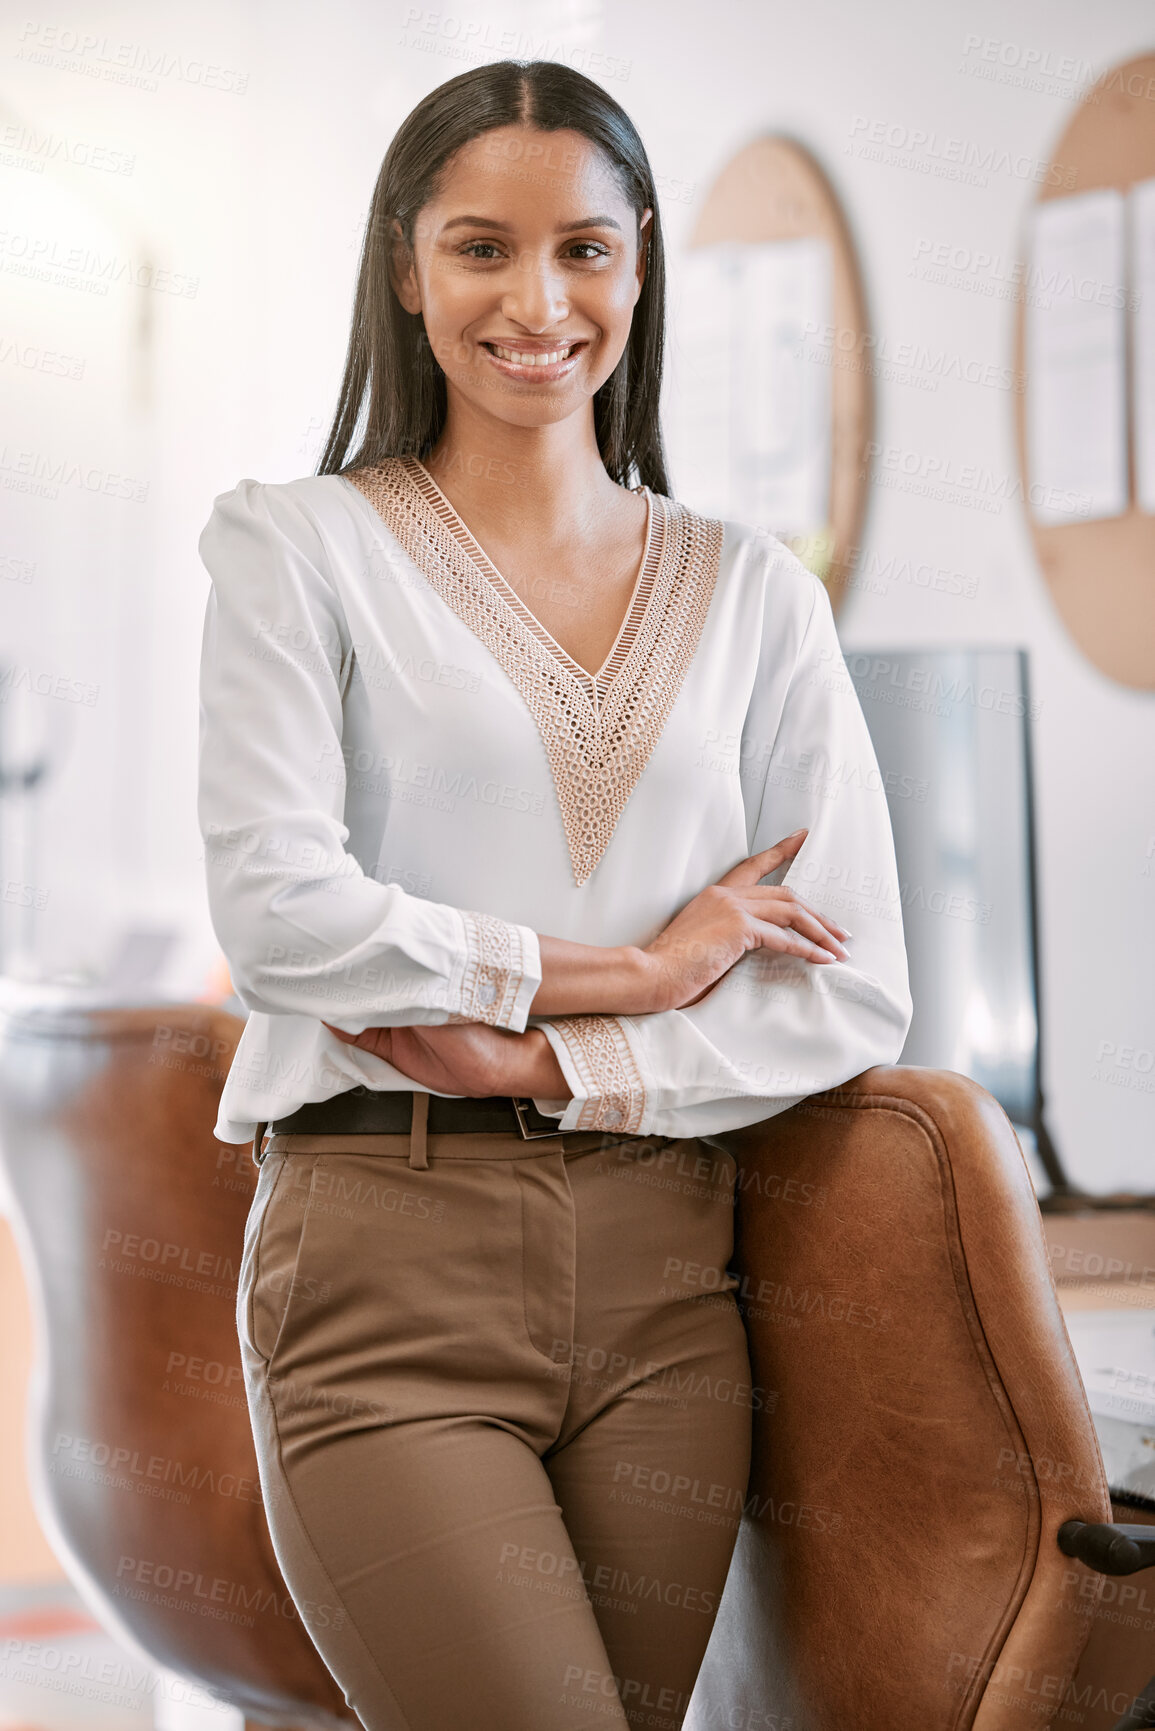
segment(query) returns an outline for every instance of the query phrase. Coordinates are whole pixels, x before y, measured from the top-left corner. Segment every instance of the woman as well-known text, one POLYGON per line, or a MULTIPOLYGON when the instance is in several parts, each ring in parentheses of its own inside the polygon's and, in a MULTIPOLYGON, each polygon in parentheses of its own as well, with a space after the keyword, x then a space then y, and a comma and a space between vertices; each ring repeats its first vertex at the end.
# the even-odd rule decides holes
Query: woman
POLYGON ((506 62, 478 67, 432 91, 404 122, 386 155, 370 209, 341 404, 318 475, 287 483, 244 482, 217 498, 199 546, 212 580, 203 650, 201 807, 212 917, 249 1017, 222 1098, 217 1136, 252 1143, 260 1172, 246 1233, 236 1313, 265 1503, 280 1566, 315 1644, 369 1731, 534 1731, 682 1723, 725 1580, 748 1474, 751 1415, 769 1396, 753 1384, 731 1272, 735 1167, 723 1135, 899 1054, 911 1015, 892 840, 877 768, 822 585, 767 531, 703 517, 670 498, 658 424, 665 266, 652 172, 632 122, 598 85, 560 64, 506 62))

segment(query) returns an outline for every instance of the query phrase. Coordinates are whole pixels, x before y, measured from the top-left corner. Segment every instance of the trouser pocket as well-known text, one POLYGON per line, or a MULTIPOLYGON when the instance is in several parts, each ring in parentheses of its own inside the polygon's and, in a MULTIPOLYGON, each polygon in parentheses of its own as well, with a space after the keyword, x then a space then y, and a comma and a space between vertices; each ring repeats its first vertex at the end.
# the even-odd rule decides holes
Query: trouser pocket
MULTIPOLYGON (((237 1313, 238 1327, 256 1354, 269 1366, 276 1353, 299 1286, 298 1269, 312 1197, 316 1157, 281 1154, 270 1173, 266 1196, 249 1220, 239 1285, 237 1313)), ((266 1175, 269 1156, 261 1175, 266 1175)))

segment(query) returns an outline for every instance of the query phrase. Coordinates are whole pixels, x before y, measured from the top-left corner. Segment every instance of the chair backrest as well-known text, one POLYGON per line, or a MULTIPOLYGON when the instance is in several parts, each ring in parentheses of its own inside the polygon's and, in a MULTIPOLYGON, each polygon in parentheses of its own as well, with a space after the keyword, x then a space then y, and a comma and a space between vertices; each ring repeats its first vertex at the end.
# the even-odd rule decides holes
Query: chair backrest
POLYGON ((1053 1284, 1037 1201, 1019 1142, 1004 1111, 986 1090, 954 1072, 899 1065, 873 1068, 844 1085, 726 1138, 739 1160, 735 1269, 751 1347, 755 1438, 752 1475, 734 1560, 686 1728, 762 1724, 774 1731, 1019 1731, 1050 1723, 1069 1688, 1094 1615, 1099 1578, 1059 1552, 1056 1530, 1067 1519, 1111 1520, 1099 1447, 1053 1284))
POLYGON ((221 1088, 243 1023, 207 1006, 42 1014, 9 1021, 0 1036, 0 1151, 15 1209, 13 1224, 32 1299, 37 1339, 31 1403, 39 1448, 32 1465, 37 1511, 69 1573, 106 1625, 149 1662, 185 1674, 258 1720, 333 1728, 359 1725, 301 1623, 278 1568, 261 1501, 236 1332, 235 1301, 245 1222, 257 1175, 249 1150, 217 1143, 212 1132, 221 1088))
MULTIPOLYGON (((948 1071, 883 1066, 728 1138, 740 1162, 735 1259, 753 1366, 754 1461, 738 1545, 686 1731, 736 1724, 776 1731, 1013 1731, 1047 1724, 1080 1657, 1096 1599, 1070 1587, 1072 1564, 1054 1538, 1065 1518, 1111 1519, 1097 1442, 1054 1291, 1035 1195, 1010 1121, 987 1091, 948 1071)), ((206 1007, 27 1017, 0 1036, 0 1139, 39 1335, 33 1402, 40 1445, 34 1494, 63 1562, 104 1621, 152 1661, 189 1676, 256 1719, 321 1727, 357 1726, 296 1614, 276 1562, 261 1502, 236 1336, 235 1300, 244 1226, 257 1174, 249 1153, 214 1141, 215 1107, 242 1023, 206 1007)))

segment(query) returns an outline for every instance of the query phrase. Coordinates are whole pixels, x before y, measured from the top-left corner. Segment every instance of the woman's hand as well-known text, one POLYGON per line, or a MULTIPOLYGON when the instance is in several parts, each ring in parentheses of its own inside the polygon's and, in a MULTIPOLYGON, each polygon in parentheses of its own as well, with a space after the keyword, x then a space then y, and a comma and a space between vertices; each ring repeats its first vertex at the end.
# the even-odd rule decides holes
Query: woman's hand
POLYGON ((412 1080, 417 1088, 445 1094, 473 1097, 508 1095, 564 1100, 572 1097, 548 1038, 537 1028, 518 1033, 477 1022, 451 1024, 370 1028, 355 1036, 323 1023, 336 1038, 381 1057, 412 1080))
MULTIPOLYGON (((650 1014, 698 1003, 747 950, 763 947, 822 964, 847 959, 845 928, 809 907, 788 886, 761 886, 758 881, 797 854, 808 832, 803 828, 771 847, 746 858, 690 900, 649 945, 600 948, 540 935, 544 981, 532 1004, 534 1014, 650 1014)), ((553 1099, 571 1096, 550 1043, 538 1027, 519 1034, 473 1022, 366 1030, 355 1037, 324 1023, 337 1038, 379 1055, 421 1087, 476 1097, 506 1093, 553 1099)))
POLYGON ((745 859, 692 899, 642 952, 650 961, 655 1009, 679 1009, 699 1001, 747 950, 759 948, 778 951, 821 964, 847 959, 848 953, 840 940, 852 935, 843 927, 807 906, 788 886, 761 886, 758 880, 798 853, 808 831, 803 828, 771 847, 745 859))

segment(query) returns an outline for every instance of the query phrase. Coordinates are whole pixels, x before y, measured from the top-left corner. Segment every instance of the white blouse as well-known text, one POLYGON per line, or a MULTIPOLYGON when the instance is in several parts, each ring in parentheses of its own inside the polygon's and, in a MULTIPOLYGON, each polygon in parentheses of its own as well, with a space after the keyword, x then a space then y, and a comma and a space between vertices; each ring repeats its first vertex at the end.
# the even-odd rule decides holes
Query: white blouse
POLYGON ((247 1019, 222 1095, 215 1134, 225 1142, 249 1141, 258 1125, 350 1087, 413 1088, 413 1078, 327 1031, 469 1020, 545 1031, 574 1097, 534 1103, 569 1129, 667 1136, 711 1135, 752 1123, 900 1055, 912 1014, 894 849, 885 792, 822 582, 766 530, 703 516, 647 487, 648 541, 630 606, 611 654, 594 677, 565 653, 491 563, 423 464, 407 456, 359 471, 272 484, 246 479, 216 498, 198 548, 211 578, 201 664, 200 814, 211 916, 247 1019), (769 874, 850 929, 849 960, 822 964, 767 951, 748 951, 696 1005, 652 1014, 529 1015, 542 976, 538 932, 603 946, 649 943, 689 899, 740 861, 806 824, 810 833, 788 870, 769 874))

